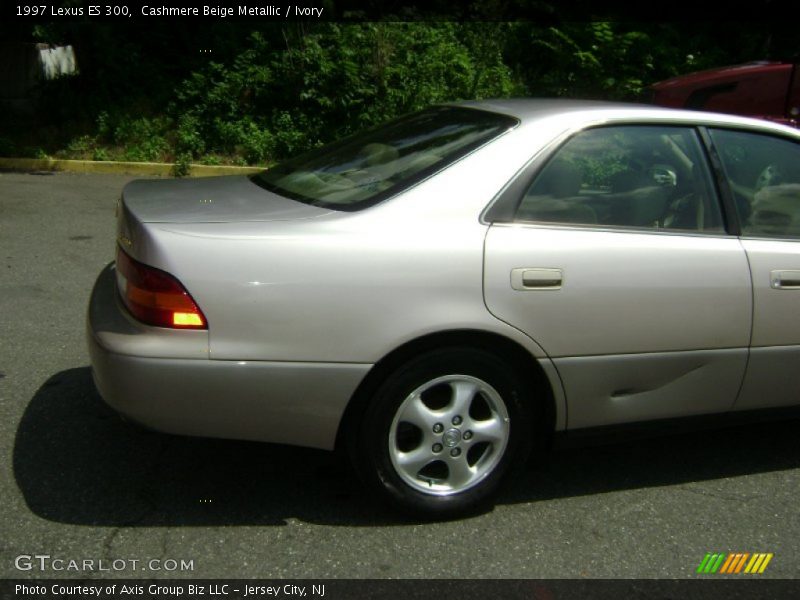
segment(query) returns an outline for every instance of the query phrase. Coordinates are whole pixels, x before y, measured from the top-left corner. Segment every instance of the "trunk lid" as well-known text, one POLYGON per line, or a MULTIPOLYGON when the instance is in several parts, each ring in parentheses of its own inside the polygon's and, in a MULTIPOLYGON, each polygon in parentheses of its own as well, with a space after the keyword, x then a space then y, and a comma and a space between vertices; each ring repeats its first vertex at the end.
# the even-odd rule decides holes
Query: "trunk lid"
POLYGON ((228 176, 188 179, 134 180, 123 189, 122 200, 125 210, 140 223, 192 223, 272 221, 307 219, 329 214, 330 210, 312 206, 275 194, 257 185, 247 176, 228 176))

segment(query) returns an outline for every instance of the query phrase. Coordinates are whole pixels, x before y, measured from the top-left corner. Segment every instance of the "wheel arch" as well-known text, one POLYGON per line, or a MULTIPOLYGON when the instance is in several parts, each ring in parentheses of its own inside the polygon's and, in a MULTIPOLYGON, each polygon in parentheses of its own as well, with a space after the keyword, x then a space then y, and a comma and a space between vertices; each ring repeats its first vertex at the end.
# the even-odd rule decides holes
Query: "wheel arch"
POLYGON ((509 361, 517 373, 530 385, 533 395, 544 398, 542 405, 545 430, 549 436, 555 431, 557 416, 556 395, 548 376, 541 364, 531 353, 518 343, 497 333, 478 330, 449 330, 426 335, 409 341, 396 348, 376 362, 361 382, 351 397, 339 424, 335 445, 337 449, 345 449, 351 434, 372 395, 390 374, 413 357, 424 352, 444 347, 465 347, 488 350, 509 361))

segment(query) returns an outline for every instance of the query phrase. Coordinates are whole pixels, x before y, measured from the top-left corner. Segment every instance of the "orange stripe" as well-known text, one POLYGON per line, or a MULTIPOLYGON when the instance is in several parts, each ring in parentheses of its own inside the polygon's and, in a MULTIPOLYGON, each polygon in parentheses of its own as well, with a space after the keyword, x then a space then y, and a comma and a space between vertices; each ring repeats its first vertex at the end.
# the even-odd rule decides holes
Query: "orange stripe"
POLYGON ((720 571, 720 573, 726 573, 729 566, 732 562, 734 557, 734 553, 730 553, 727 558, 720 571))
POLYGON ((728 571, 729 575, 734 573, 737 566, 741 561, 742 557, 742 553, 736 553, 728 571))
POLYGON ((735 573, 739 574, 741 570, 744 565, 745 562, 750 555, 749 553, 744 553, 736 568, 735 573))

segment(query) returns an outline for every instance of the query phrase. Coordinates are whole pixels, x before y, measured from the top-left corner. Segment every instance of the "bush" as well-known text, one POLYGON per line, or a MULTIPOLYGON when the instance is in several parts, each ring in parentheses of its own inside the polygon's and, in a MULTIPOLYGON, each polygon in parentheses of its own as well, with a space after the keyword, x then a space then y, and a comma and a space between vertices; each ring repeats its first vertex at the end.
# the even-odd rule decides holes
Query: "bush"
POLYGON ((205 155, 201 160, 201 164, 209 166, 216 166, 221 164, 221 161, 219 157, 215 155, 205 155))
POLYGON ((148 118, 144 117, 133 119, 124 116, 117 124, 113 132, 113 141, 124 148, 121 159, 129 161, 156 161, 163 160, 170 148, 165 136, 171 121, 165 117, 148 118))
POLYGON ((178 119, 178 126, 176 134, 176 140, 175 149, 178 154, 185 154, 190 156, 201 156, 205 150, 205 143, 203 137, 200 132, 200 125, 197 117, 191 114, 183 114, 178 119))
MULTIPOLYGON (((499 35, 480 35, 476 27, 471 35, 463 35, 466 26, 455 23, 378 23, 348 24, 322 23, 310 31, 269 30, 251 34, 245 48, 227 64, 213 62, 181 83, 169 112, 179 116, 179 123, 191 123, 189 140, 202 140, 206 151, 241 154, 251 163, 292 155, 357 130, 436 102, 488 96, 506 96, 515 91, 510 71, 503 63, 499 35)), ((179 126, 179 149, 197 154, 191 143, 181 144, 183 126, 179 126)), ((497 24, 498 31, 506 25, 497 24)))
POLYGON ((245 160, 252 164, 257 163, 263 163, 269 160, 274 155, 276 147, 276 141, 271 133, 266 129, 257 125, 249 120, 243 128, 241 140, 243 153, 245 160))
POLYGON ((94 136, 84 135, 73 139, 67 146, 66 152, 70 158, 86 159, 92 154, 96 141, 94 136))
POLYGON ((183 153, 178 155, 172 169, 172 174, 176 177, 184 177, 189 175, 191 170, 191 155, 187 153, 183 153))
POLYGON ((92 160, 97 161, 107 161, 111 160, 107 151, 103 147, 99 147, 94 150, 92 157, 92 160))

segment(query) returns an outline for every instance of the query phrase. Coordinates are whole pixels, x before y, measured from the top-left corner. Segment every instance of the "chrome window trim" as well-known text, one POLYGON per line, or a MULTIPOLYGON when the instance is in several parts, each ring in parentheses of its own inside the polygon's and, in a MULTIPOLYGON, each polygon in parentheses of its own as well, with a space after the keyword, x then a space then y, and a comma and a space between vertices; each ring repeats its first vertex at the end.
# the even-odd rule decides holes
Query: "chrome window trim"
POLYGON ((795 243, 800 242, 800 235, 796 237, 788 237, 776 236, 772 237, 758 236, 740 235, 738 239, 744 240, 780 242, 793 242, 795 243))
POLYGON ((568 223, 562 224, 551 222, 525 221, 521 220, 512 222, 496 222, 489 225, 500 227, 520 227, 538 229, 573 231, 587 231, 608 233, 625 234, 662 235, 670 236, 712 238, 731 239, 736 238, 726 231, 704 232, 689 230, 675 230, 648 228, 635 228, 624 226, 607 226, 600 227, 589 224, 584 225, 568 223))

